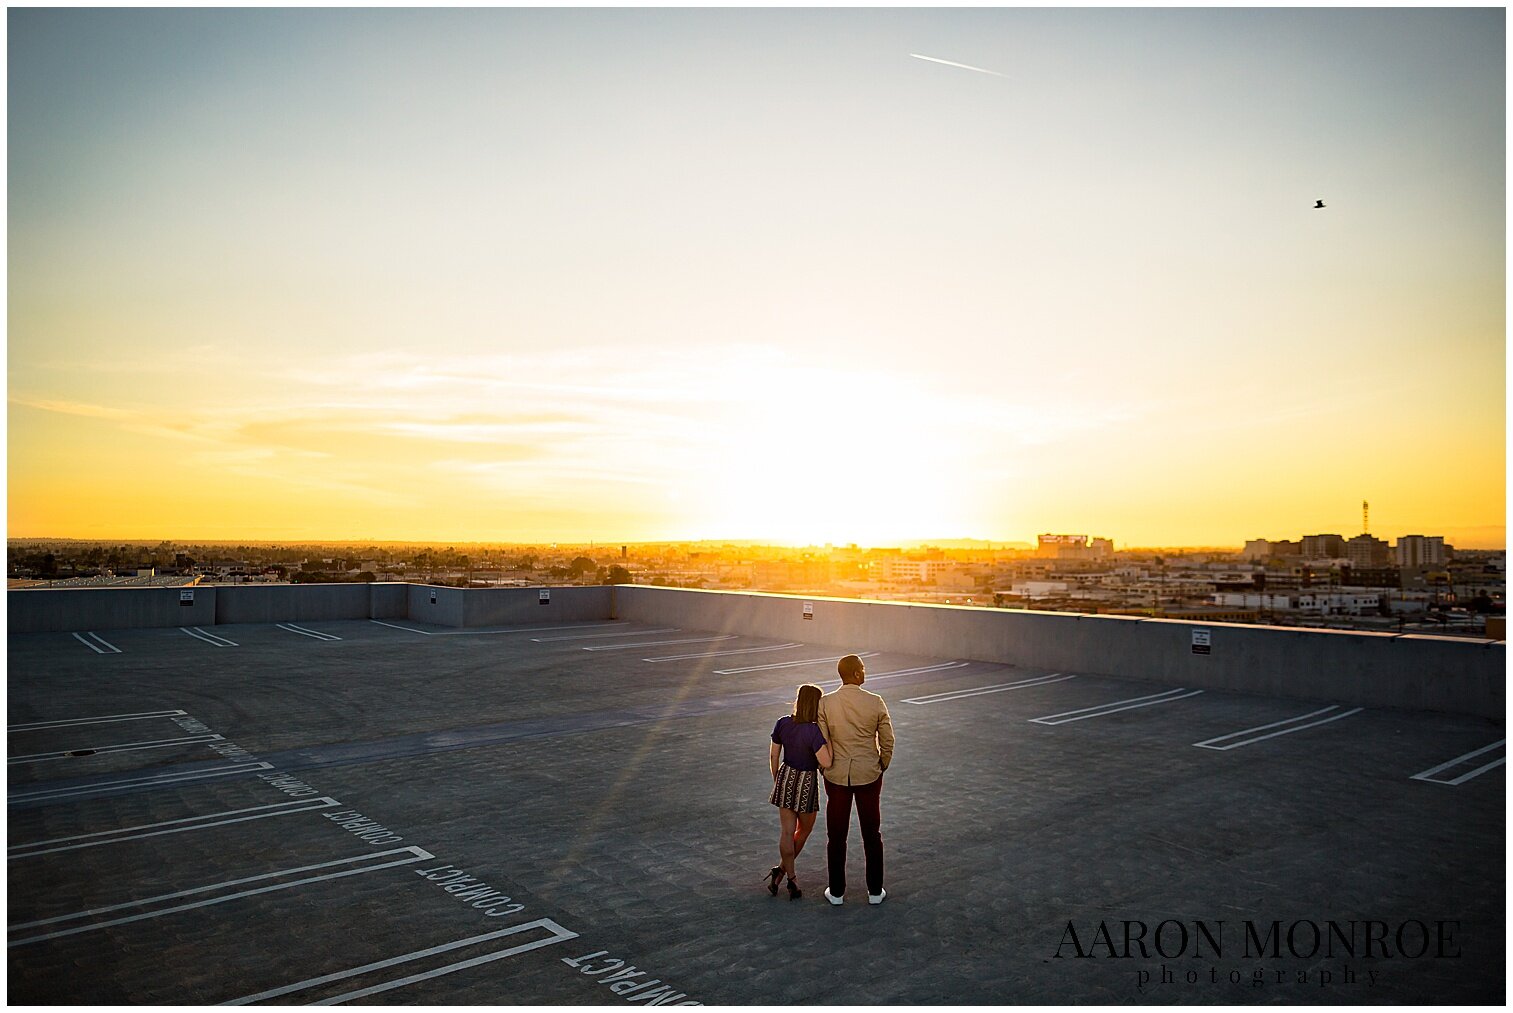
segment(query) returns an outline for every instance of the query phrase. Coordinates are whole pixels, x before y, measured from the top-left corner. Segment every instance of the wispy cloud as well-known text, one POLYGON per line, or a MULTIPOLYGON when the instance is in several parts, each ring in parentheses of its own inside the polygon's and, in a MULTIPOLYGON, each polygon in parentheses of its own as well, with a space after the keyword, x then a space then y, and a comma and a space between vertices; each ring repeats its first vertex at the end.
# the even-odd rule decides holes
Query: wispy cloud
POLYGON ((96 404, 56 399, 40 398, 13 395, 8 399, 11 404, 43 411, 84 417, 119 420, 131 419, 137 417, 138 413, 132 410, 96 404))

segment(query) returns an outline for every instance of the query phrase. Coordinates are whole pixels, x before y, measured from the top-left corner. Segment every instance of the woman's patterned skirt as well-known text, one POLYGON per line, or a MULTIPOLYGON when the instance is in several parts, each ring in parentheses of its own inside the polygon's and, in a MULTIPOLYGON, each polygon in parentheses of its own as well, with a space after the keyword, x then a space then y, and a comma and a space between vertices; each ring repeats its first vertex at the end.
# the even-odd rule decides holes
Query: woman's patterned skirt
POLYGON ((819 806, 818 771, 801 771, 782 763, 779 769, 769 801, 772 805, 800 813, 818 812, 819 806))

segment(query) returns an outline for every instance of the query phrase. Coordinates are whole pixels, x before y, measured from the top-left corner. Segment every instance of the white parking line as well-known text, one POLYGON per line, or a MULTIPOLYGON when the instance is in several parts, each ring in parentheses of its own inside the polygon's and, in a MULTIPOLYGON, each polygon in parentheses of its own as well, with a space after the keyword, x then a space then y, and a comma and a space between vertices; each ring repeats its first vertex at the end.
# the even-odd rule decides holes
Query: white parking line
POLYGON ((1185 691, 1183 687, 1157 694, 1124 700, 1119 700, 1096 706, 1030 719, 1031 722, 1049 725, 1056 725, 1098 717, 1127 710, 1167 703, 1201 694, 1203 690, 1185 691))
POLYGON ((1435 783, 1457 786, 1503 764, 1506 758, 1502 757, 1451 780, 1442 780, 1433 776, 1504 745, 1506 740, 1499 740, 1490 745, 1463 755, 1415 775, 1410 778, 1435 783))
POLYGON ((1340 709, 1338 705, 1332 705, 1321 709, 1291 718, 1209 739, 1192 745, 1198 747, 1224 751, 1331 722, 1360 712, 1363 708, 1358 707, 1315 721, 1304 724, 1292 724, 1323 714, 1340 709), (1224 745, 1214 745, 1225 740, 1291 724, 1294 726, 1267 734, 1241 740, 1224 745))
POLYGON ((97 634, 90 632, 82 634, 76 632, 71 635, 98 654, 123 653, 120 649, 100 638, 97 634))
MULTIPOLYGON (((715 674, 727 675, 751 672, 781 669, 827 663, 837 663, 843 656, 834 656, 834 657, 811 659, 723 670, 716 670, 715 674)), ((877 656, 878 652, 865 652, 856 656, 863 659, 877 656)))
POLYGON ((645 642, 615 645, 603 645, 583 647, 581 649, 587 651, 607 651, 642 648, 646 646, 657 646, 723 641, 731 639, 737 639, 737 635, 725 635, 721 636, 650 642, 645 642))
POLYGON ((225 895, 47 933, 10 940, 7 946, 14 947, 161 916, 186 910, 218 904, 241 898, 432 859, 433 855, 423 849, 411 846, 268 873, 54 917, 7 927, 10 932, 80 919, 130 908, 138 908, 162 902, 289 875, 365 862, 394 855, 405 854, 411 857, 378 864, 367 864, 343 871, 301 878, 249 890, 241 890, 225 895))
MULTIPOLYGON (((954 661, 880 673, 866 673, 865 683, 873 683, 878 681, 911 675, 929 673, 968 667, 973 663, 966 661, 954 661)), ((841 680, 839 678, 817 683, 823 688, 841 685, 841 680)))
POLYGON ((139 742, 92 747, 79 747, 72 750, 64 750, 35 754, 31 754, 8 758, 8 764, 28 763, 69 757, 74 754, 88 751, 85 755, 99 755, 120 752, 170 747, 176 745, 200 743, 223 740, 223 736, 216 734, 208 734, 160 740, 146 740, 139 742))
POLYGON ((370 622, 378 625, 421 635, 433 635, 428 631, 415 629, 410 627, 402 626, 384 622, 374 619, 369 619, 370 622))
POLYGON ((329 1005, 448 973, 468 967, 576 938, 579 934, 566 929, 550 919, 543 918, 504 929, 435 946, 338 972, 321 976, 225 1002, 219 1005, 246 1005, 423 958, 537 928, 545 929, 552 934, 549 938, 541 939, 447 966, 318 1002, 311 1005, 329 1005))
POLYGON ((692 654, 684 654, 640 659, 645 662, 654 663, 705 658, 793 649, 805 645, 795 642, 771 646, 723 651, 708 652, 692 654))
POLYGON ((176 783, 227 776, 259 770, 271 769, 273 765, 266 760, 205 769, 192 772, 153 775, 106 782, 96 782, 88 785, 9 794, 8 803, 13 804, 21 802, 59 799, 81 794, 86 794, 104 789, 124 789, 129 787, 176 783))
POLYGON ((970 697, 1051 684, 1076 678, 1076 675, 1062 675, 1058 672, 1050 675, 1037 677, 1009 684, 998 684, 962 690, 946 692, 905 699, 901 702, 920 705, 945 702, 970 697))
POLYGON ((149 837, 192 831, 230 824, 333 807, 341 804, 330 796, 289 801, 91 833, 8 846, 8 860, 15 860, 64 851, 75 850, 149 837))
POLYGON ((681 632, 681 628, 658 628, 641 631, 609 633, 605 634, 587 634, 579 636, 570 636, 543 638, 532 638, 533 642, 545 643, 586 639, 597 639, 628 636, 636 636, 649 635, 670 632, 681 632))
MULTIPOLYGON (((534 625, 522 628, 501 630, 455 630, 435 631, 430 635, 451 636, 485 636, 540 632, 569 629, 585 629, 615 627, 629 625, 627 622, 585 625, 577 624, 571 625, 549 626, 534 625)), ((609 634, 609 636, 620 635, 637 635, 630 633, 622 634, 609 634)))
POLYGON ((7 732, 14 732, 67 727, 149 719, 163 717, 186 716, 185 710, 165 710, 167 711, 144 712, 77 719, 59 719, 7 726, 7 732))
POLYGON ((193 628, 179 628, 184 632, 217 647, 236 647, 238 644, 218 635, 209 633, 198 627, 193 628))
POLYGON ((344 638, 322 632, 308 629, 296 625, 292 623, 280 623, 275 624, 278 628, 310 637, 322 640, 331 641, 338 641, 344 638))

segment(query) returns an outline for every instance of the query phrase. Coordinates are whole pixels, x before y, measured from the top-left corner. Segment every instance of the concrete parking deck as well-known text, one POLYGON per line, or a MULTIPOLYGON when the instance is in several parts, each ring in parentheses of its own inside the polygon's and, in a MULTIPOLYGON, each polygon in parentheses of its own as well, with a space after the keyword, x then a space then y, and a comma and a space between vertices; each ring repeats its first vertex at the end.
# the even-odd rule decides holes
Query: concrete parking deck
POLYGON ((776 861, 777 815, 768 803, 767 736, 800 682, 833 683, 838 649, 721 631, 605 621, 460 629, 389 619, 14 634, 9 637, 9 1002, 14 1003, 319 1003, 741 1004, 1198 1002, 1501 1003, 1505 996, 1504 729, 1499 721, 1259 696, 938 657, 881 653, 867 659, 868 687, 888 700, 899 741, 883 794, 888 901, 867 906, 855 828, 846 906, 825 904, 823 822, 798 861, 804 899, 769 898, 762 875, 776 861))

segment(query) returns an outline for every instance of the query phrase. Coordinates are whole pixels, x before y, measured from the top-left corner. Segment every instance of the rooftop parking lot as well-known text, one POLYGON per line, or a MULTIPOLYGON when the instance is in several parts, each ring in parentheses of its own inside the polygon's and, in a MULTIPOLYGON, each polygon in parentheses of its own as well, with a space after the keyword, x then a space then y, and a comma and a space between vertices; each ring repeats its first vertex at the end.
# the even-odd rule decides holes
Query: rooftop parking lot
POLYGON ((839 649, 721 632, 610 621, 457 629, 396 619, 18 634, 9 636, 9 1001, 13 1003, 674 1003, 1503 1002, 1505 977, 1504 726, 1489 720, 1257 696, 939 657, 869 655, 867 687, 889 702, 899 743, 882 792, 888 902, 865 904, 859 837, 853 826, 847 905, 824 903, 823 818, 798 862, 804 899, 770 898, 761 880, 776 860, 777 814, 768 803, 767 736, 802 681, 833 687, 839 649))

